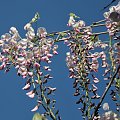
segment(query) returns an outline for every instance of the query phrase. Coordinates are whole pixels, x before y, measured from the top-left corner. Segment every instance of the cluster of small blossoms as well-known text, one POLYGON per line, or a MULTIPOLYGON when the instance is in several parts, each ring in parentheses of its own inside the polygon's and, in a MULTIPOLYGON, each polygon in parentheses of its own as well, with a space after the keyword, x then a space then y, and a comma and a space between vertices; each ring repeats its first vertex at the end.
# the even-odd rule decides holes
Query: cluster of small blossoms
POLYGON ((108 64, 106 60, 106 55, 104 51, 100 52, 96 52, 92 54, 91 54, 88 56, 87 57, 92 59, 91 66, 90 65, 91 70, 94 70, 92 71, 97 72, 99 67, 98 57, 99 58, 101 58, 102 62, 102 66, 101 67, 105 68, 109 65, 108 64))
POLYGON ((30 111, 36 111, 39 107, 43 100, 48 99, 46 98, 41 98, 41 93, 44 88, 44 93, 45 91, 48 95, 50 94, 56 90, 56 88, 48 87, 41 87, 41 91, 40 93, 38 89, 40 85, 41 86, 46 83, 47 83, 48 79, 50 79, 52 78, 50 74, 44 74, 44 71, 51 71, 50 67, 47 65, 45 65, 51 63, 51 60, 49 60, 53 57, 54 53, 55 55, 59 53, 57 51, 58 45, 54 45, 54 40, 51 38, 46 38, 47 33, 45 28, 42 27, 38 28, 37 33, 36 35, 35 32, 32 26, 30 23, 26 24, 24 28, 27 32, 26 34, 26 38, 21 38, 19 34, 17 29, 15 27, 11 27, 9 33, 5 33, 5 34, 1 36, 0 43, 0 70, 4 70, 3 69, 7 72, 9 71, 12 66, 13 66, 16 68, 17 72, 17 74, 23 78, 26 78, 27 80, 24 87, 23 86, 23 90, 28 90, 30 91, 25 94, 31 98, 34 98, 36 94, 37 95, 39 99, 38 98, 38 103, 36 107, 30 111), (44 62, 44 65, 41 64, 44 62))
MULTIPOLYGON (((109 11, 104 13, 104 17, 106 18, 106 27, 111 38, 110 48, 109 51, 111 61, 111 65, 112 64, 110 68, 114 71, 116 70, 117 66, 119 66, 120 62, 120 41, 119 43, 120 37, 120 2, 115 6, 113 6, 109 8, 109 11)), ((119 77, 117 78, 116 77, 115 88, 113 91, 112 89, 110 94, 113 101, 116 101, 116 110, 119 111, 120 111, 119 106, 120 106, 119 101, 117 104, 117 99, 120 99, 116 96, 119 96, 119 90, 120 86, 119 84, 119 80, 116 80, 120 78, 119 77)), ((109 69, 107 69, 105 75, 111 70, 109 69)), ((108 80, 110 78, 104 78, 108 80)))
POLYGON ((109 11, 104 13, 104 17, 107 19, 110 19, 115 22, 120 22, 120 2, 115 6, 113 6, 109 8, 109 11))
MULTIPOLYGON (((96 48, 100 48, 105 49, 109 45, 105 43, 100 41, 98 38, 98 36, 93 36, 92 29, 90 26, 85 26, 85 23, 83 26, 77 27, 79 30, 79 32, 77 37, 76 39, 73 33, 71 34, 71 38, 74 40, 70 41, 70 39, 67 43, 67 46, 70 48, 71 52, 69 52, 65 55, 67 55, 66 62, 67 60, 67 65, 69 69, 69 71, 73 72, 71 74, 72 75, 74 75, 73 73, 74 70, 76 74, 76 69, 78 72, 78 65, 79 61, 82 61, 82 58, 84 62, 81 64, 85 65, 83 64, 87 65, 84 67, 87 68, 89 67, 89 70, 92 71, 97 72, 99 67, 98 57, 99 58, 101 58, 102 62, 102 66, 100 67, 107 67, 108 65, 106 59, 106 55, 104 51, 100 52, 96 52, 92 54, 90 51, 94 50, 96 48), (92 61, 92 62, 90 61, 91 59, 92 61), (88 67, 86 66, 89 65, 88 67)), ((70 16, 68 23, 69 27, 71 24, 72 28, 74 26, 72 25, 77 23, 74 23, 76 21, 74 20, 70 20, 74 18, 74 16, 70 16), (71 23, 71 21, 74 21, 74 22, 71 23)), ((75 32, 77 31, 75 30, 74 30, 75 32)), ((79 70, 80 71, 81 67, 79 70)), ((69 76, 71 77, 73 76, 69 76)))
POLYGON ((103 110, 107 112, 103 112, 105 113, 100 116, 96 116, 95 115, 94 120, 119 120, 119 116, 120 118, 119 114, 117 114, 109 110, 110 108, 109 109, 109 104, 108 103, 104 103, 103 106, 103 110))
POLYGON ((75 18, 79 18, 79 17, 72 13, 70 13, 70 17, 67 25, 70 27, 71 27, 77 32, 79 32, 81 28, 85 26, 85 22, 82 20, 76 21, 75 18))
POLYGON ((119 120, 119 116, 115 113, 111 112, 113 111, 107 111, 109 112, 105 112, 102 116, 93 117, 95 118, 92 120, 119 120))
MULTIPOLYGON (((95 103, 93 103, 90 99, 90 102, 86 93, 90 94, 91 96, 88 97, 91 99, 99 99, 100 97, 97 93, 98 88, 97 87, 95 84, 99 83, 100 80, 96 77, 96 75, 100 67, 104 68, 105 70, 103 76, 109 75, 107 74, 110 73, 107 56, 109 55, 109 53, 105 51, 106 47, 108 50, 109 44, 101 41, 97 35, 98 34, 94 35, 92 32, 92 28, 89 26, 85 26, 85 22, 81 20, 77 21, 75 20, 76 16, 72 14, 70 17, 67 25, 72 27, 73 29, 73 31, 68 34, 72 37, 69 38, 72 40, 69 40, 66 42, 68 47, 70 48, 70 52, 67 52, 66 55, 66 63, 69 70, 69 77, 75 79, 73 86, 75 89, 75 90, 74 96, 80 96, 79 100, 75 103, 77 104, 82 103, 83 105, 83 107, 79 109, 82 111, 84 117, 88 111, 87 111, 90 106, 90 108, 94 107, 93 108, 95 107, 95 103), (98 49, 99 47, 99 52, 95 52, 94 54, 95 49, 97 51, 98 49), (89 105, 84 102, 85 101, 86 101, 90 104, 89 105), (92 74, 92 81, 91 78, 89 78, 92 74), (92 97, 92 92, 95 95, 93 96, 92 97), (101 65, 100 63, 99 61, 101 61, 101 65), (91 86, 90 84, 91 82, 91 86)), ((109 34, 116 33, 116 28, 118 33, 118 23, 116 22, 110 21, 112 20, 107 19, 106 26, 108 22, 109 23, 111 23, 111 25, 113 25, 108 27, 109 34), (113 30, 114 27, 114 32, 113 30)), ((115 43, 116 47, 115 48, 117 51, 117 52, 118 54, 118 45, 120 43, 115 43)), ((113 59, 118 63, 118 57, 119 55, 117 54, 117 58, 113 59)))
POLYGON ((99 116, 99 120, 119 120, 119 116, 115 113, 111 111, 107 111, 109 112, 105 112, 102 116, 99 116))
POLYGON ((106 26, 108 30, 110 36, 115 36, 116 32, 118 32, 120 27, 120 2, 115 6, 113 6, 109 8, 109 11, 104 13, 104 17, 106 18, 106 26))

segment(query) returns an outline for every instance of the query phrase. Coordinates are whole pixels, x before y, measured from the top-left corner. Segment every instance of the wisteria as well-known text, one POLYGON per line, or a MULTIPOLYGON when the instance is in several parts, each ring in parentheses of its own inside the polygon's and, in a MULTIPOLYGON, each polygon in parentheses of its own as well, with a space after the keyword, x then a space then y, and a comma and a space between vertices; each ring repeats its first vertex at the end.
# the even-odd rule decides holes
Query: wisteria
POLYGON ((80 17, 71 12, 70 15, 67 26, 71 29, 60 32, 56 32, 48 33, 44 27, 39 27, 36 33, 32 25, 39 19, 39 15, 40 14, 36 13, 33 19, 23 27, 26 32, 25 39, 21 37, 16 27, 11 27, 9 32, 2 35, 0 41, 0 70, 3 70, 8 73, 11 67, 15 67, 18 76, 20 76, 25 80, 25 84, 22 89, 26 91, 26 95, 31 99, 36 98, 37 102, 31 110, 33 112, 37 111, 40 107, 44 107, 44 112, 37 116, 39 116, 45 119, 48 117, 54 120, 61 120, 62 118, 60 117, 59 110, 55 106, 56 100, 50 97, 55 92, 57 88, 53 86, 48 86, 47 81, 48 83, 50 79, 54 80, 52 75, 49 73, 53 70, 50 66, 51 60, 55 55, 59 55, 57 51, 58 47, 57 42, 63 42, 70 49, 66 54, 66 64, 68 68, 69 72, 69 78, 73 79, 74 96, 78 99, 75 103, 79 105, 78 110, 80 110, 84 119, 93 120, 101 120, 105 119, 118 120, 119 115, 109 111, 109 107, 108 103, 103 103, 103 108, 106 112, 101 116, 98 112, 109 89, 111 88, 111 91, 110 95, 112 100, 115 101, 117 111, 120 112, 120 77, 119 79, 120 71, 120 17, 120 2, 115 6, 110 7, 109 11, 104 13, 105 19, 94 23, 88 26, 80 17), (106 86, 102 95, 99 95, 99 86, 102 81, 107 82, 106 86), (98 32, 100 33, 93 32, 95 27, 102 27, 106 27, 106 31, 98 32), (100 40, 98 37, 102 35, 105 34, 109 37, 109 41, 100 40), (101 68, 102 72, 101 76, 104 78, 102 80, 97 77, 97 73, 98 75, 101 68), (113 84, 115 86, 110 88, 113 84))

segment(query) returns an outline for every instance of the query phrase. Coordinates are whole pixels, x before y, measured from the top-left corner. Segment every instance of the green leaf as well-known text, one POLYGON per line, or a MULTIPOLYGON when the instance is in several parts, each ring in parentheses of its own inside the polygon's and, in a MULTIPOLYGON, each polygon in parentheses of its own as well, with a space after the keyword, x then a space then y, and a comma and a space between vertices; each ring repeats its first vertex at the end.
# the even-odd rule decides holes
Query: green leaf
POLYGON ((59 35, 63 37, 67 35, 68 34, 64 32, 60 32, 59 35))
POLYGON ((29 22, 32 23, 37 22, 40 17, 39 13, 37 11, 34 17, 35 18, 31 18, 33 19, 29 22))
POLYGON ((32 119, 33 120, 47 120, 44 116, 38 113, 35 113, 32 119))
POLYGON ((80 17, 75 15, 74 13, 70 13, 69 15, 74 17, 75 18, 80 18, 80 17))
POLYGON ((99 37, 94 35, 92 36, 91 37, 91 41, 96 42, 99 40, 99 37))
POLYGON ((120 79, 117 79, 116 77, 116 85, 119 89, 120 87, 120 79))

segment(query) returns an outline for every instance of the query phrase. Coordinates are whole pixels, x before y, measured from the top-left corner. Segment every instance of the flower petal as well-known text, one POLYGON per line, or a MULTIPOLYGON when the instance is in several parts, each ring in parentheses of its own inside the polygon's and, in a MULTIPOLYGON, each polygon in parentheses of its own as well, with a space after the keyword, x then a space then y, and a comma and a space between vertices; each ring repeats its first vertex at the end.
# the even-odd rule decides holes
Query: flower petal
POLYGON ((37 104, 31 111, 33 112, 37 111, 39 107, 38 106, 37 104))
POLYGON ((21 89, 26 90, 30 88, 30 84, 29 83, 27 84, 21 89))

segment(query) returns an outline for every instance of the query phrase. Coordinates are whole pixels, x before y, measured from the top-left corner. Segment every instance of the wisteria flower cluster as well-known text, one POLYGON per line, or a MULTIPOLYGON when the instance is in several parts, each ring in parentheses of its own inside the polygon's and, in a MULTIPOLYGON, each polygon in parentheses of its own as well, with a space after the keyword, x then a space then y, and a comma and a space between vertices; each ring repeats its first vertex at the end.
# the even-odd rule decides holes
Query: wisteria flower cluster
MULTIPOLYGON (((110 118, 111 119, 119 117, 117 115, 110 112, 105 112, 104 117, 100 117, 100 115, 98 112, 105 97, 109 89, 114 85, 111 90, 110 94, 113 101, 115 101, 117 111, 120 112, 119 108, 120 106, 119 102, 120 90, 120 77, 119 79, 120 71, 120 36, 120 1, 118 5, 111 7, 108 12, 104 14, 105 19, 97 22, 95 22, 91 25, 87 26, 86 23, 73 13, 70 13, 70 15, 67 26, 72 28, 68 30, 60 32, 47 33, 46 29, 43 27, 39 27, 36 33, 32 25, 33 23, 38 21, 39 15, 37 12, 34 18, 28 23, 23 27, 26 32, 25 38, 21 37, 18 31, 15 27, 11 27, 8 33, 1 36, 0 43, 0 70, 5 70, 7 73, 13 65, 17 71, 17 75, 23 77, 21 78, 26 79, 25 85, 22 89, 27 91, 26 95, 31 98, 37 97, 37 104, 31 111, 36 112, 41 105, 45 111, 42 115, 38 114, 35 115, 41 119, 45 119, 48 117, 54 120, 62 120, 59 114, 59 110, 56 110, 55 107, 56 100, 52 99, 48 95, 52 95, 56 88, 57 87, 51 87, 46 84, 49 80, 53 78, 50 73, 51 69, 49 64, 52 62, 51 59, 53 56, 58 54, 57 50, 58 48, 57 42, 63 41, 69 47, 69 51, 66 54, 66 64, 68 68, 69 72, 69 78, 74 78, 73 87, 75 90, 74 94, 77 98, 76 104, 80 104, 78 109, 82 112, 83 119, 93 120, 104 119, 110 118), (101 26, 105 26, 107 31, 97 33, 93 32, 95 27, 99 27, 101 26), (105 82, 106 86, 104 91, 102 95, 99 95, 99 86, 101 82, 105 82), (100 40, 100 35, 106 34, 110 37, 109 41, 100 40), (101 75, 104 80, 101 80, 97 77, 99 73, 100 69, 102 69, 102 75, 101 75)), ((109 106, 106 102, 103 107, 104 110, 109 110, 109 106)), ((34 115, 33 120, 34 120, 35 116, 34 115)))
POLYGON ((5 33, 5 34, 1 36, 0 45, 0 70, 5 70, 5 72, 8 72, 13 65, 15 67, 17 71, 17 75, 22 76, 22 78, 26 79, 25 86, 21 89, 29 91, 26 94, 28 97, 33 98, 36 96, 37 96, 37 105, 30 111, 34 111, 38 110, 39 106, 41 105, 45 107, 46 109, 46 114, 50 113, 48 114, 54 118, 55 117, 50 108, 49 109, 49 104, 55 104, 55 100, 51 100, 47 98, 46 99, 46 95, 49 95, 57 89, 44 85, 47 83, 48 79, 51 79, 52 77, 49 73, 51 70, 49 66, 49 65, 51 62, 51 60, 50 60, 53 56, 58 54, 57 49, 58 47, 59 46, 54 44, 54 40, 51 38, 46 38, 47 33, 46 29, 42 27, 38 28, 37 32, 36 34, 32 26, 32 23, 27 23, 24 27, 24 28, 27 32, 26 34, 26 38, 21 38, 18 31, 15 27, 11 27, 9 33, 5 33), (48 74, 44 74, 44 71, 48 71, 48 74))
MULTIPOLYGON (((101 66, 104 70, 103 77, 108 76, 109 73, 111 75, 110 76, 106 78, 103 79, 107 80, 105 79, 109 80, 112 79, 111 74, 116 70, 119 65, 120 61, 119 63, 120 58, 118 57, 119 55, 119 42, 114 41, 119 39, 120 24, 120 19, 119 14, 120 16, 119 10, 120 6, 118 2, 118 5, 111 8, 110 7, 110 12, 105 13, 104 15, 106 19, 102 21, 97 22, 90 26, 86 26, 84 21, 80 20, 76 21, 77 16, 76 15, 71 13, 70 16, 69 20, 67 25, 73 28, 73 31, 69 32, 70 37, 71 39, 66 42, 68 47, 70 48, 70 52, 67 52, 66 57, 67 67, 68 65, 69 71, 69 76, 70 78, 74 78, 75 80, 73 84, 73 88, 75 88, 75 91, 74 96, 80 96, 78 102, 77 100, 76 104, 82 103, 80 104, 84 104, 79 108, 83 114, 83 116, 88 116, 88 120, 89 119, 91 118, 90 114, 92 109, 96 109, 97 107, 97 111, 100 108, 100 105, 95 105, 95 102, 92 101, 92 99, 100 99, 100 101, 103 101, 104 97, 104 93, 102 96, 98 95, 97 90, 98 92, 98 87, 96 86, 100 81, 96 76, 101 66), (98 27, 100 25, 105 25, 107 29, 107 32, 95 33, 92 32, 94 27, 98 27), (110 37, 110 41, 106 42, 99 40, 99 35, 103 34, 107 34, 105 33, 109 33, 110 37), (113 12, 117 12, 118 16, 117 16, 116 20, 112 19, 112 16, 113 12), (111 62, 112 66, 110 66, 110 60, 111 62), (101 24, 101 23, 105 22, 105 24, 101 24), (110 59, 109 61, 108 59, 108 55, 110 59), (104 51, 108 50, 108 52, 104 51), (101 65, 100 63, 99 61, 101 61, 101 65), (98 50, 99 52, 96 51, 98 50)), ((117 86, 115 92, 111 94, 113 100, 117 100, 117 98, 119 102, 119 98, 120 97, 116 98, 116 94, 119 89, 117 86)), ((100 119, 97 117, 95 117, 99 114, 97 113, 99 112, 95 111, 92 117, 92 119, 100 119)), ((115 84, 119 84, 117 80, 115 84)), ((108 86, 108 90, 109 88, 111 86, 108 86)), ((118 106, 117 109, 118 111, 118 106)))
POLYGON ((120 2, 115 6, 113 6, 109 8, 109 11, 104 13, 104 17, 108 19, 110 19, 115 22, 120 22, 120 2))

